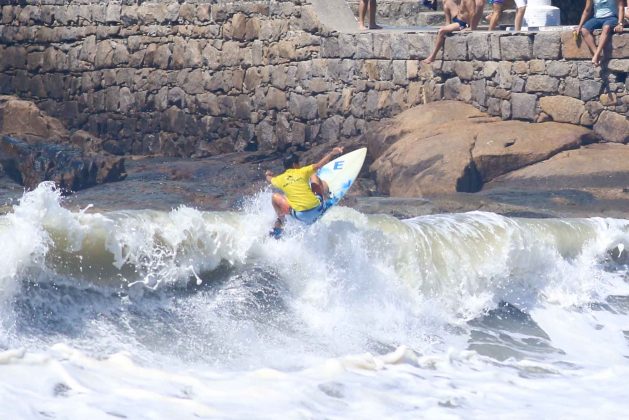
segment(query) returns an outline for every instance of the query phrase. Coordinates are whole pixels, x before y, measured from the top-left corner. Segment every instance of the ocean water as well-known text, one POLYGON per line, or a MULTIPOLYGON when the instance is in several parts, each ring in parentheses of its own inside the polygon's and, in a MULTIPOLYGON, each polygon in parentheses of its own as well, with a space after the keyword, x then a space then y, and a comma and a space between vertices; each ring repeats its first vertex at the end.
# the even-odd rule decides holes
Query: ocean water
POLYGON ((64 208, 60 196, 47 182, 25 195, 0 222, 0 419, 92 419, 251 418, 316 419, 623 418, 629 408, 626 380, 629 368, 629 221, 612 219, 517 219, 479 212, 427 216, 404 220, 337 207, 310 229, 289 222, 285 237, 277 242, 265 235, 274 218, 267 191, 250 198, 239 212, 203 212, 183 206, 170 212, 148 211, 72 212, 64 208))

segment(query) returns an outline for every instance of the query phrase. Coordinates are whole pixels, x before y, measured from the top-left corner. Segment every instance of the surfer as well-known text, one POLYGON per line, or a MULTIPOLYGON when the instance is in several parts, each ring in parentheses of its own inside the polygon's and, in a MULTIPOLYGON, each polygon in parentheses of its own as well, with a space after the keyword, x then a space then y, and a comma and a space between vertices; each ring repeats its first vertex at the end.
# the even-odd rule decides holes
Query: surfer
POLYGON ((272 197, 272 204, 277 216, 273 229, 270 231, 270 235, 277 238, 281 235, 286 215, 289 214, 298 220, 308 224, 314 223, 325 211, 328 192, 327 184, 317 176, 316 171, 320 169, 335 156, 343 153, 343 147, 336 147, 316 163, 304 166, 300 166, 299 158, 296 154, 292 153, 285 158, 283 163, 285 170, 282 174, 276 176, 269 170, 265 171, 266 180, 284 193, 274 193, 272 197))

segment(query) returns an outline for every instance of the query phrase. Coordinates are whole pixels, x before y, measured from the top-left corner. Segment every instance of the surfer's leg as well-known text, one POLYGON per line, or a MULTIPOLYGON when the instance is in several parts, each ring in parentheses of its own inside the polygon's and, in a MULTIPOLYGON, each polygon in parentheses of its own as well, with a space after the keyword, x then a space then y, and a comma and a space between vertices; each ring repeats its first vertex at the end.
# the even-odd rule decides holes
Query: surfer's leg
POLYGON ((276 221, 275 227, 282 227, 283 223, 284 223, 285 217, 290 211, 290 205, 284 195, 278 193, 274 193, 272 197, 272 204, 275 211, 278 217, 276 221))
POLYGON ((278 193, 274 193, 272 197, 272 204, 277 216, 276 220, 273 227, 268 234, 276 239, 279 239, 282 233, 286 215, 290 213, 290 206, 285 196, 278 193))

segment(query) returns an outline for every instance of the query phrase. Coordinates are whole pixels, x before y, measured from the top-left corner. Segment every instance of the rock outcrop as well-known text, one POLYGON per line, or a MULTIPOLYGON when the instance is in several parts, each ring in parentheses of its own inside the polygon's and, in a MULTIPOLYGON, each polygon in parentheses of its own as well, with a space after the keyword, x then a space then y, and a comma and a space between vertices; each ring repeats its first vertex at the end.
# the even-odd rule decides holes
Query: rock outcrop
POLYGON ((598 137, 588 128, 555 122, 531 123, 520 121, 500 121, 483 114, 471 106, 459 102, 443 101, 410 109, 392 120, 372 130, 367 139, 374 161, 369 170, 375 175, 378 192, 398 197, 422 197, 455 192, 478 192, 486 184, 499 177, 546 160, 564 151, 577 149, 583 145, 598 141, 598 137))
POLYGON ((81 130, 72 132, 66 129, 60 121, 47 115, 31 102, 17 99, 10 96, 0 96, 0 162, 6 175, 28 188, 34 188, 42 181, 51 180, 66 191, 74 191, 105 182, 122 180, 125 176, 124 158, 113 156, 102 151, 102 142, 96 137, 81 130))

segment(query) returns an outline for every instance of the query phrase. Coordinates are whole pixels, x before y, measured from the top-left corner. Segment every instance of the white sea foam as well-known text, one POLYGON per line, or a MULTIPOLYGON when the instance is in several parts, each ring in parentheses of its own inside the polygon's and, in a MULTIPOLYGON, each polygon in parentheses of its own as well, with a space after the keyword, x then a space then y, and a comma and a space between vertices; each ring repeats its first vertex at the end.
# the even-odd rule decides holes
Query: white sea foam
POLYGON ((265 233, 273 222, 268 190, 250 199, 240 212, 211 213, 183 207, 170 211, 120 211, 103 214, 67 211, 49 183, 25 195, 12 212, 0 218, 0 237, 7 246, 0 249, 2 299, 0 305, 0 418, 104 418, 116 415, 131 418, 446 418, 621 417, 627 409, 623 380, 629 372, 629 283, 624 251, 629 245, 629 221, 597 218, 550 220, 513 219, 487 213, 426 216, 404 221, 381 215, 367 215, 342 207, 332 209, 320 222, 308 228, 289 222, 284 238, 276 242, 265 233))

